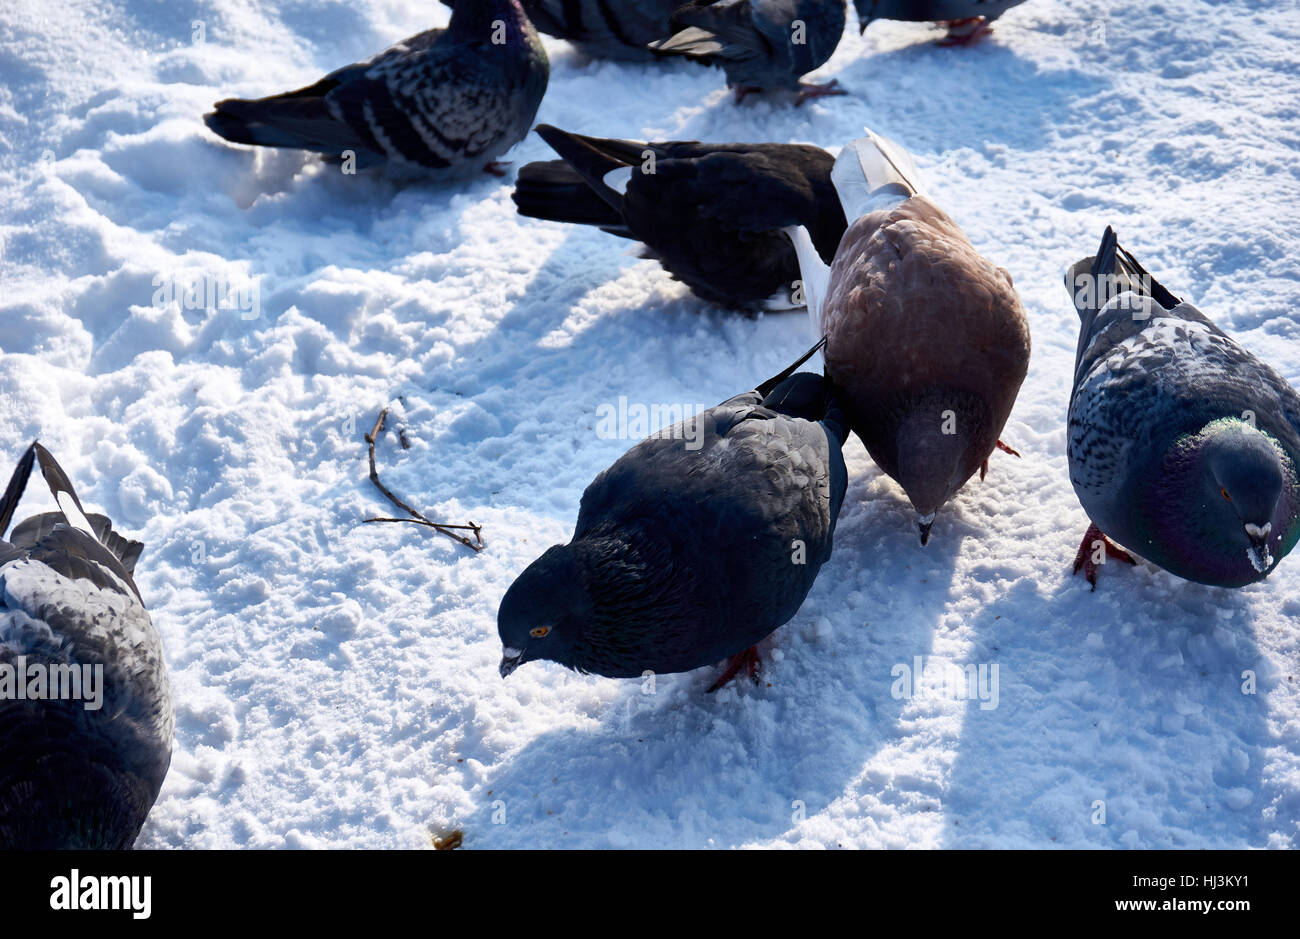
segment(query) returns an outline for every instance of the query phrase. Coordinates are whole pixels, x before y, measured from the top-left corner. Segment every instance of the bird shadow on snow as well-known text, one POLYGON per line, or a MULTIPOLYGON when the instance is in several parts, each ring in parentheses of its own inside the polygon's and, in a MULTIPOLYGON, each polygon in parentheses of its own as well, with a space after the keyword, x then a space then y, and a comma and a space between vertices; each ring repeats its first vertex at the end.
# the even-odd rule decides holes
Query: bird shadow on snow
MULTIPOLYGON (((557 847, 720 848, 799 839, 798 820, 822 813, 857 781, 874 777, 873 758, 904 735, 898 725, 905 702, 891 696, 892 666, 928 652, 952 584, 962 535, 922 549, 910 524, 894 524, 911 515, 889 498, 865 499, 865 480, 853 480, 847 497, 832 556, 798 614, 759 647, 765 667, 758 687, 742 677, 714 696, 704 692, 716 669, 658 677, 650 694, 644 681, 623 680, 607 705, 587 705, 595 726, 544 732, 505 760, 485 748, 474 756, 494 769, 479 786, 477 811, 463 821, 467 842, 483 847, 557 847), (901 595, 900 587, 924 579, 928 587, 916 597, 901 595)), ((580 686, 609 679, 563 675, 545 691, 591 702, 580 686)), ((528 667, 558 671, 549 662, 528 667)))
POLYGON ((1261 772, 1269 742, 1264 694, 1271 681, 1257 645, 1251 603, 1261 587, 1231 590, 1188 583, 1143 562, 1132 568, 1112 561, 1100 571, 1097 592, 1090 592, 1081 575, 1072 577, 1065 557, 1057 583, 1043 586, 1022 577, 995 604, 983 604, 970 626, 975 635, 972 659, 1001 664, 998 707, 982 710, 979 701, 969 701, 946 798, 944 845, 956 848, 1006 847, 1127 848, 1262 847, 1267 842, 1261 772), (1241 693, 1244 669, 1261 670, 1258 695, 1241 693))

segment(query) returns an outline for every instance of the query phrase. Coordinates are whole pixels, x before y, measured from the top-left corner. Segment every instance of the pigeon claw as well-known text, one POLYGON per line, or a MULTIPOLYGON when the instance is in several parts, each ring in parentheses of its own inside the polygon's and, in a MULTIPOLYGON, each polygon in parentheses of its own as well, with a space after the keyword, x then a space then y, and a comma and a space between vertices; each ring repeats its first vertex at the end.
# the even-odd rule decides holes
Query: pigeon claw
POLYGON ((837 79, 824 84, 800 83, 795 105, 799 106, 806 100, 822 97, 847 95, 847 91, 839 83, 837 79))
POLYGON ((752 646, 729 659, 727 667, 721 676, 707 689, 707 693, 713 693, 725 686, 737 675, 742 668, 746 668, 753 683, 758 684, 761 665, 756 646, 752 646))
MULTIPOLYGON (((1017 451, 998 439, 995 444, 996 448, 1016 457, 1020 458, 1021 454, 1017 451)), ((980 469, 980 477, 981 483, 985 479, 989 466, 988 457, 982 463, 980 469)))
POLYGON ((943 38, 937 41, 937 45, 946 47, 959 46, 971 46, 976 44, 984 38, 992 33, 992 27, 983 16, 977 16, 943 21, 943 25, 948 26, 948 32, 943 38))
POLYGON ((498 161, 492 160, 484 166, 483 171, 499 178, 504 178, 507 174, 506 168, 510 165, 510 161, 498 161))
POLYGON ((1091 585, 1091 590, 1095 592, 1097 581, 1097 572, 1100 565, 1094 558, 1099 541, 1104 548, 1103 564, 1106 557, 1124 561, 1131 565, 1136 565, 1136 560, 1127 552, 1110 541, 1093 522, 1086 531, 1075 558, 1072 573, 1076 574, 1083 568, 1087 580, 1091 585))

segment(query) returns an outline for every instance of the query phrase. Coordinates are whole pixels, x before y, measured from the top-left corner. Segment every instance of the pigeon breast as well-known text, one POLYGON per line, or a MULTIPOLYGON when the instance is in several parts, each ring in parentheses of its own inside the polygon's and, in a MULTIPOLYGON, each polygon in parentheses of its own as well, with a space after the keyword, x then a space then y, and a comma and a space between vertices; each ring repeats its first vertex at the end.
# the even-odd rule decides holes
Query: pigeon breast
POLYGON ((1030 347, 1027 319, 1007 272, 982 258, 955 222, 932 201, 918 194, 887 210, 876 211, 857 220, 846 233, 832 266, 824 321, 826 374, 844 394, 854 429, 887 473, 898 455, 879 457, 909 400, 936 388, 965 392, 986 406, 988 426, 981 428, 968 471, 973 472, 993 448, 1026 373, 1030 347))

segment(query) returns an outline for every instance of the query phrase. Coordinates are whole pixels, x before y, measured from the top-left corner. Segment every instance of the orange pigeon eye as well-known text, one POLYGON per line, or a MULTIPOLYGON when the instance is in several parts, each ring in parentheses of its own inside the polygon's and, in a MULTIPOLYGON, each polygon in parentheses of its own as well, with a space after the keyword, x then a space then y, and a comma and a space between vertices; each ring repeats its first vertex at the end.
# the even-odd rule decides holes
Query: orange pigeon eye
POLYGON ((1231 502, 1231 497, 1225 488, 1221 487, 1220 491, 1224 499, 1231 502))
POLYGON ((544 627, 536 627, 530 630, 530 635, 536 638, 544 638, 550 631, 550 627, 542 626, 544 627))

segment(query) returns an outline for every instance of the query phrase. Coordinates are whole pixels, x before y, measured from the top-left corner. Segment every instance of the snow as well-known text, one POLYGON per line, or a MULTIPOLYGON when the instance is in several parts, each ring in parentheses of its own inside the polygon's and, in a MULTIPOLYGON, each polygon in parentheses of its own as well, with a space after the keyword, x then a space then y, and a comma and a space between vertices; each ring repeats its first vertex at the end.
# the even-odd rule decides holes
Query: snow
MULTIPOLYGON (((175 757, 141 847, 429 847, 434 836, 462 828, 465 847, 1295 847, 1300 837, 1300 559, 1287 559, 1266 582, 1236 591, 1192 585, 1147 565, 1105 567, 1096 594, 1068 568, 1086 523, 1065 470, 1065 412, 1078 325, 1061 271, 1094 249, 1107 223, 1151 271, 1295 384, 1300 378, 1296 225, 1300 17, 1293 2, 1031 0, 1006 14, 980 48, 937 49, 932 26, 884 22, 849 32, 816 80, 840 79, 852 95, 790 106, 728 100, 720 74, 689 65, 588 62, 551 39, 552 83, 537 119, 579 132, 636 138, 809 141, 835 151, 867 126, 912 150, 929 188, 988 257, 1011 270, 1031 320, 1035 354, 1004 437, 1024 458, 995 453, 986 483, 971 481, 920 547, 911 510, 854 439, 845 449, 851 477, 833 556, 799 614, 763 645, 764 680, 706 695, 711 669, 639 682, 588 677, 534 662, 501 681, 495 609, 510 581, 549 545, 569 538, 584 485, 636 441, 595 432, 601 406, 718 402, 774 374, 811 344, 803 313, 746 318, 705 304, 607 234, 515 217, 507 183, 488 177, 458 187, 406 186, 334 172, 294 153, 256 152, 217 140, 199 118, 218 97, 285 91, 447 18, 441 5, 390 0, 125 0, 117 4, 15 0, 0 15, 0 425, 12 459, 36 436, 61 460, 86 504, 146 543, 137 581, 164 640, 178 709, 175 757), (384 482, 435 520, 481 523, 487 548, 478 555, 423 527, 360 523, 391 510, 368 483, 363 435, 385 404, 393 407, 376 452, 384 482), (894 697, 892 669, 997 665, 998 705, 946 692, 894 697)), ((552 156, 534 135, 509 155, 518 163, 552 156)))

